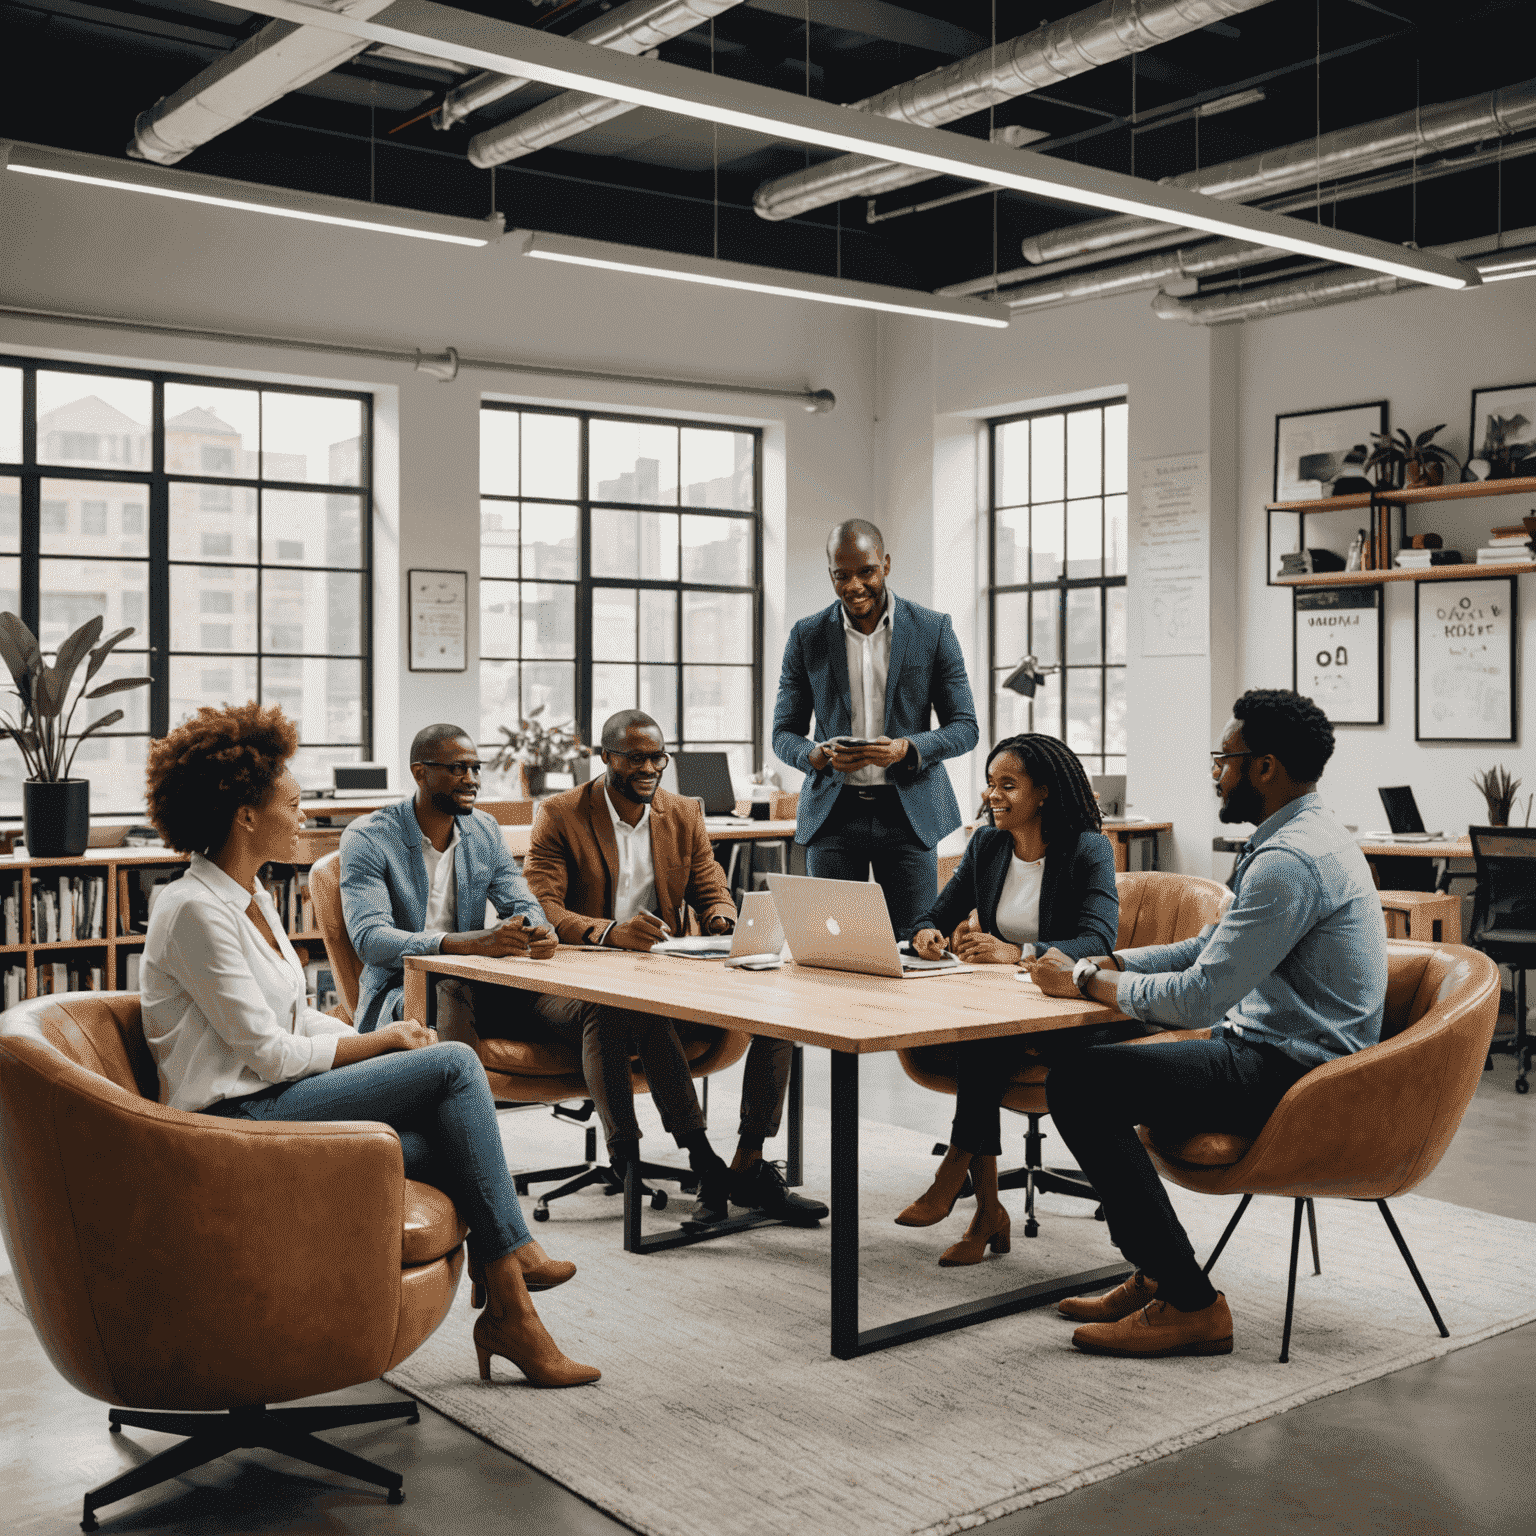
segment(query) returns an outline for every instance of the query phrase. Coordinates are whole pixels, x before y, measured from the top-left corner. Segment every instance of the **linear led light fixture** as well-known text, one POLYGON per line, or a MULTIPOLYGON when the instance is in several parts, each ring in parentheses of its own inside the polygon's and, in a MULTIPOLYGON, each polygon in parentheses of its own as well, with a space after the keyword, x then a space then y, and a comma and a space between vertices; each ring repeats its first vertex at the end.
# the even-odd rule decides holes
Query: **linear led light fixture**
POLYGON ((894 287, 831 278, 536 232, 522 233, 521 254, 533 259, 884 312, 1003 329, 1008 327, 1008 313, 986 302, 945 299, 894 287))
POLYGON ((241 0, 250 11, 376 43, 401 47, 484 71, 491 71, 838 152, 852 153, 1106 212, 1141 217, 1449 289, 1477 285, 1478 274, 1460 263, 1430 253, 1307 224, 1297 219, 1065 160, 907 123, 658 60, 631 56, 423 0, 399 0, 370 21, 288 0, 241 0))
POLYGON ((1495 252, 1472 258, 1485 283, 1495 282, 1536 276, 1536 247, 1528 246, 1522 249, 1495 252))
POLYGON ((70 183, 212 206, 231 210, 466 247, 483 247, 502 237, 499 214, 495 223, 415 212, 333 197, 289 192, 283 189, 19 143, 0 144, 0 162, 8 171, 70 183))

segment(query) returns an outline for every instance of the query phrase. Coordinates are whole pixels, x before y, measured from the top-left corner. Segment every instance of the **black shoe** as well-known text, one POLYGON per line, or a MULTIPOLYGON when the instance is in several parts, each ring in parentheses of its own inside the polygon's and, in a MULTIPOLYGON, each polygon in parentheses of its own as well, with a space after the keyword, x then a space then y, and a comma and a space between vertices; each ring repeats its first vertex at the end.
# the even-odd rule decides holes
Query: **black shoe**
POLYGON ((793 1192, 787 1187, 782 1164, 757 1159, 731 1176, 730 1198, 738 1205, 754 1208, 792 1224, 812 1226, 828 1215, 828 1207, 823 1203, 806 1198, 793 1192))
POLYGON ((700 1179, 693 1222, 704 1225, 716 1224, 728 1219, 733 1176, 725 1163, 717 1159, 715 1167, 695 1170, 700 1179))

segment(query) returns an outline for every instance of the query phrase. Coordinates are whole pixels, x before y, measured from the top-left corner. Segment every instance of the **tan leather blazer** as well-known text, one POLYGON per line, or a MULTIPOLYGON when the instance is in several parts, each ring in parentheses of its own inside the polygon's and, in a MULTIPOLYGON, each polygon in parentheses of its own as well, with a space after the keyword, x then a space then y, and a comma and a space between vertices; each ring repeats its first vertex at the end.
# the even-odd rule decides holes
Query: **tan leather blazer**
MULTIPOLYGON (((602 777, 542 802, 534 823, 523 874, 563 944, 596 943, 612 920, 618 875, 618 851, 608 810, 597 797, 605 792, 602 777)), ((694 909, 702 923, 719 914, 734 920, 737 912, 721 868, 715 859, 699 802, 658 789, 651 807, 651 847, 659 915, 675 935, 684 932, 687 908, 694 909)))

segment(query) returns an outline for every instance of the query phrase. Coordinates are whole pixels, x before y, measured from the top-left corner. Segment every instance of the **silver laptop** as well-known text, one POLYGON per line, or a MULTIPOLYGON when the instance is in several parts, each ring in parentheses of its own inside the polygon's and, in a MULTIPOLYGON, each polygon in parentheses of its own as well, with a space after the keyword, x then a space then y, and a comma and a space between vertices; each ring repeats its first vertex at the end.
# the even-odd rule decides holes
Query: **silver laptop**
POLYGON ((791 955, 797 965, 890 977, 967 973, 971 968, 951 958, 931 962, 899 950, 881 886, 870 881, 845 881, 768 873, 767 880, 791 955))
POLYGON ((733 960, 767 956, 778 957, 784 947, 784 933, 772 894, 768 892, 754 892, 744 894, 734 933, 729 958, 733 960))

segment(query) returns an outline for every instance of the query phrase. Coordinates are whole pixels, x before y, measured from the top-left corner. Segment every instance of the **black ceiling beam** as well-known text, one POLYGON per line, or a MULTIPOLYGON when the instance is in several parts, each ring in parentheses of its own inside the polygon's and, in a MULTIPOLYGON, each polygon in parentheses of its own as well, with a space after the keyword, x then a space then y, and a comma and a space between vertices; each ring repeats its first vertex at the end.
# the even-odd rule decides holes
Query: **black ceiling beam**
MULTIPOLYGON (((814 0, 809 17, 813 25, 855 33, 879 41, 894 43, 949 57, 969 56, 987 46, 987 39, 958 26, 881 0, 814 0)), ((744 0, 745 7, 804 23, 807 13, 806 0, 744 0)))

